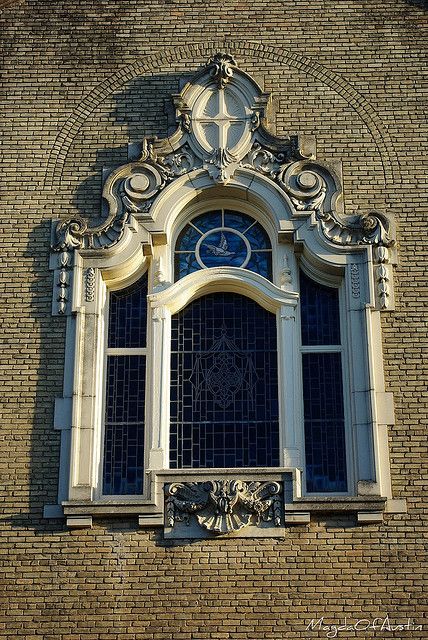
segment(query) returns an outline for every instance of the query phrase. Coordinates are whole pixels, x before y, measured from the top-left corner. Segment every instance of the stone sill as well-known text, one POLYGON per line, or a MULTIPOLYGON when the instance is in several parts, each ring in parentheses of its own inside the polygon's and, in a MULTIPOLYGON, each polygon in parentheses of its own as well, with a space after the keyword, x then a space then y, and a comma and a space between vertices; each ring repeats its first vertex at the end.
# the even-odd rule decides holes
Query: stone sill
MULTIPOLYGON (((341 515, 356 514, 358 523, 378 523, 383 521, 383 514, 385 510, 386 499, 378 496, 362 497, 335 497, 298 498, 293 503, 284 505, 284 520, 286 525, 309 524, 312 515, 327 513, 339 516, 341 515)), ((63 503, 63 513, 70 528, 92 527, 92 518, 121 517, 138 517, 138 526, 143 527, 164 527, 164 515, 154 503, 148 501, 120 502, 95 501, 90 503, 86 502, 72 502, 63 503)), ((246 536, 257 537, 263 537, 267 535, 275 537, 283 537, 286 530, 283 526, 271 531, 256 529, 245 533, 246 536)))
MULTIPOLYGON (((163 527, 165 535, 172 534, 165 515, 165 488, 171 483, 201 483, 223 479, 233 480, 237 478, 246 482, 279 482, 282 486, 282 522, 275 526, 250 522, 244 531, 234 531, 232 535, 259 537, 283 537, 289 525, 309 525, 311 517, 324 513, 339 517, 344 515, 355 514, 357 523, 382 523, 384 513, 404 513, 405 509, 400 500, 389 500, 373 493, 365 493, 357 496, 341 495, 323 495, 301 496, 299 470, 295 468, 267 468, 249 469, 238 469, 184 470, 160 470, 149 472, 147 488, 150 492, 150 497, 136 496, 113 496, 90 500, 78 499, 66 501, 59 505, 45 506, 45 517, 66 518, 67 526, 74 528, 91 527, 93 517, 98 519, 129 517, 137 519, 139 527, 163 527)), ((190 529, 177 525, 182 534, 189 538, 190 529)))

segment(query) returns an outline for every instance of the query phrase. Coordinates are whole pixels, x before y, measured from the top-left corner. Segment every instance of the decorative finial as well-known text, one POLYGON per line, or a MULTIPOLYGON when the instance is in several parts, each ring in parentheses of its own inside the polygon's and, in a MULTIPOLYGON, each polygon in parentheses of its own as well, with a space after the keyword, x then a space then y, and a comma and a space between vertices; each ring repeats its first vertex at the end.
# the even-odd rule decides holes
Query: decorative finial
POLYGON ((234 71, 232 67, 237 66, 235 59, 230 55, 223 53, 217 53, 209 60, 209 64, 211 67, 210 74, 216 81, 219 89, 223 89, 233 76, 234 71))

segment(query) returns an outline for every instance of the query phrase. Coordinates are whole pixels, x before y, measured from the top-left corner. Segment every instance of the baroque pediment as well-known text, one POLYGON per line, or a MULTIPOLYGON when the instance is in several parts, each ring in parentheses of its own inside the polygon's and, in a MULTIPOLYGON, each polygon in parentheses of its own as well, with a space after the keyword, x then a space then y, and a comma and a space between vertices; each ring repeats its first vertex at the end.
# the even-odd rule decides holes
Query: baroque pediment
POLYGON ((232 56, 219 52, 208 63, 178 94, 172 96, 176 112, 177 129, 170 137, 162 139, 150 138, 143 139, 138 158, 118 168, 109 175, 104 185, 103 196, 109 206, 109 213, 103 224, 90 229, 85 220, 79 217, 57 224, 52 245, 55 251, 90 250, 101 251, 117 244, 132 220, 143 224, 152 220, 151 210, 162 191, 187 176, 190 182, 198 175, 205 174, 214 186, 232 184, 238 175, 258 176, 281 193, 291 220, 310 218, 326 242, 337 247, 349 247, 363 245, 390 247, 394 243, 388 218, 375 211, 344 217, 342 208, 340 170, 316 159, 314 138, 294 135, 281 138, 274 135, 267 128, 267 112, 270 98, 250 75, 241 70, 232 56))

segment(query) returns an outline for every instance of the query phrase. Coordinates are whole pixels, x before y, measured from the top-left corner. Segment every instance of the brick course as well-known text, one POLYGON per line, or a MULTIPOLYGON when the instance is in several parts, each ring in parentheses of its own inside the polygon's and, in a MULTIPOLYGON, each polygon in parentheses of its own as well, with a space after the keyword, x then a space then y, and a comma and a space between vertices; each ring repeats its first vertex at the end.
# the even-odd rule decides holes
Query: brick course
MULTIPOLYGON (((423 82, 428 14, 422 0, 343 0, 292 0, 217 2, 171 0, 142 2, 16 0, 0 2, 4 64, 2 108, 5 139, 0 187, 2 212, 1 293, 1 482, 4 498, 1 521, 2 601, 0 637, 54 640, 252 640, 327 637, 324 630, 305 630, 311 619, 324 616, 326 623, 389 616, 392 622, 425 623, 424 630, 389 633, 389 637, 426 639, 428 626, 426 601, 427 481, 427 256, 426 93, 423 82), (278 135, 297 132, 316 136, 319 160, 343 162, 346 212, 380 207, 395 215, 399 232, 399 262, 395 278, 396 310, 382 315, 386 387, 395 394, 396 424, 390 435, 391 468, 394 496, 407 498, 408 514, 386 516, 384 524, 357 526, 352 517, 313 518, 311 525, 290 527, 284 539, 229 539, 175 543, 163 541, 158 530, 138 530, 135 521, 96 521, 93 530, 66 531, 61 521, 42 520, 43 505, 56 502, 60 433, 53 430, 53 401, 62 391, 65 320, 50 317, 52 285, 48 264, 51 219, 83 215, 94 223, 100 215, 101 168, 118 166, 127 160, 127 144, 148 135, 166 136, 171 118, 167 98, 218 49, 233 53, 241 68, 261 80, 277 106, 275 127, 278 135)), ((382 637, 381 632, 344 632, 338 637, 382 637)))

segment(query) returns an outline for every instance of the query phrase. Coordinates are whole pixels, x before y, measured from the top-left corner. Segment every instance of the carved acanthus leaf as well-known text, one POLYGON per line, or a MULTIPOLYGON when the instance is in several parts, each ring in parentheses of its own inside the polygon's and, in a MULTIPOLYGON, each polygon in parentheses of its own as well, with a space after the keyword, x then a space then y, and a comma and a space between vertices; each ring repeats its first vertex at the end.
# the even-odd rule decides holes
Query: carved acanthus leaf
POLYGON ((386 219, 380 214, 373 211, 367 214, 363 214, 355 218, 352 222, 346 223, 338 219, 334 212, 329 212, 319 211, 317 217, 320 222, 321 228, 325 237, 332 243, 344 246, 351 245, 360 245, 364 244, 389 247, 393 245, 395 241, 389 236, 386 219))
POLYGON ((166 511, 169 526, 173 527, 176 521, 189 523, 190 514, 195 514, 198 522, 205 529, 216 534, 222 534, 237 531, 252 523, 259 525, 262 521, 272 522, 274 526, 281 526, 281 484, 276 482, 246 482, 239 480, 214 480, 206 482, 174 483, 167 487, 166 511))
POLYGON ((89 228, 86 222, 82 218, 78 217, 62 222, 58 223, 55 233, 56 241, 52 247, 53 251, 61 251, 65 250, 72 251, 76 249, 105 249, 111 247, 119 241, 123 234, 125 226, 129 216, 128 211, 124 210, 118 214, 107 219, 105 223, 96 227, 89 228))
POLYGON ((220 89, 223 89, 233 76, 234 71, 233 67, 236 66, 236 62, 232 56, 224 53, 217 53, 209 62, 211 77, 216 81, 217 85, 220 89))

